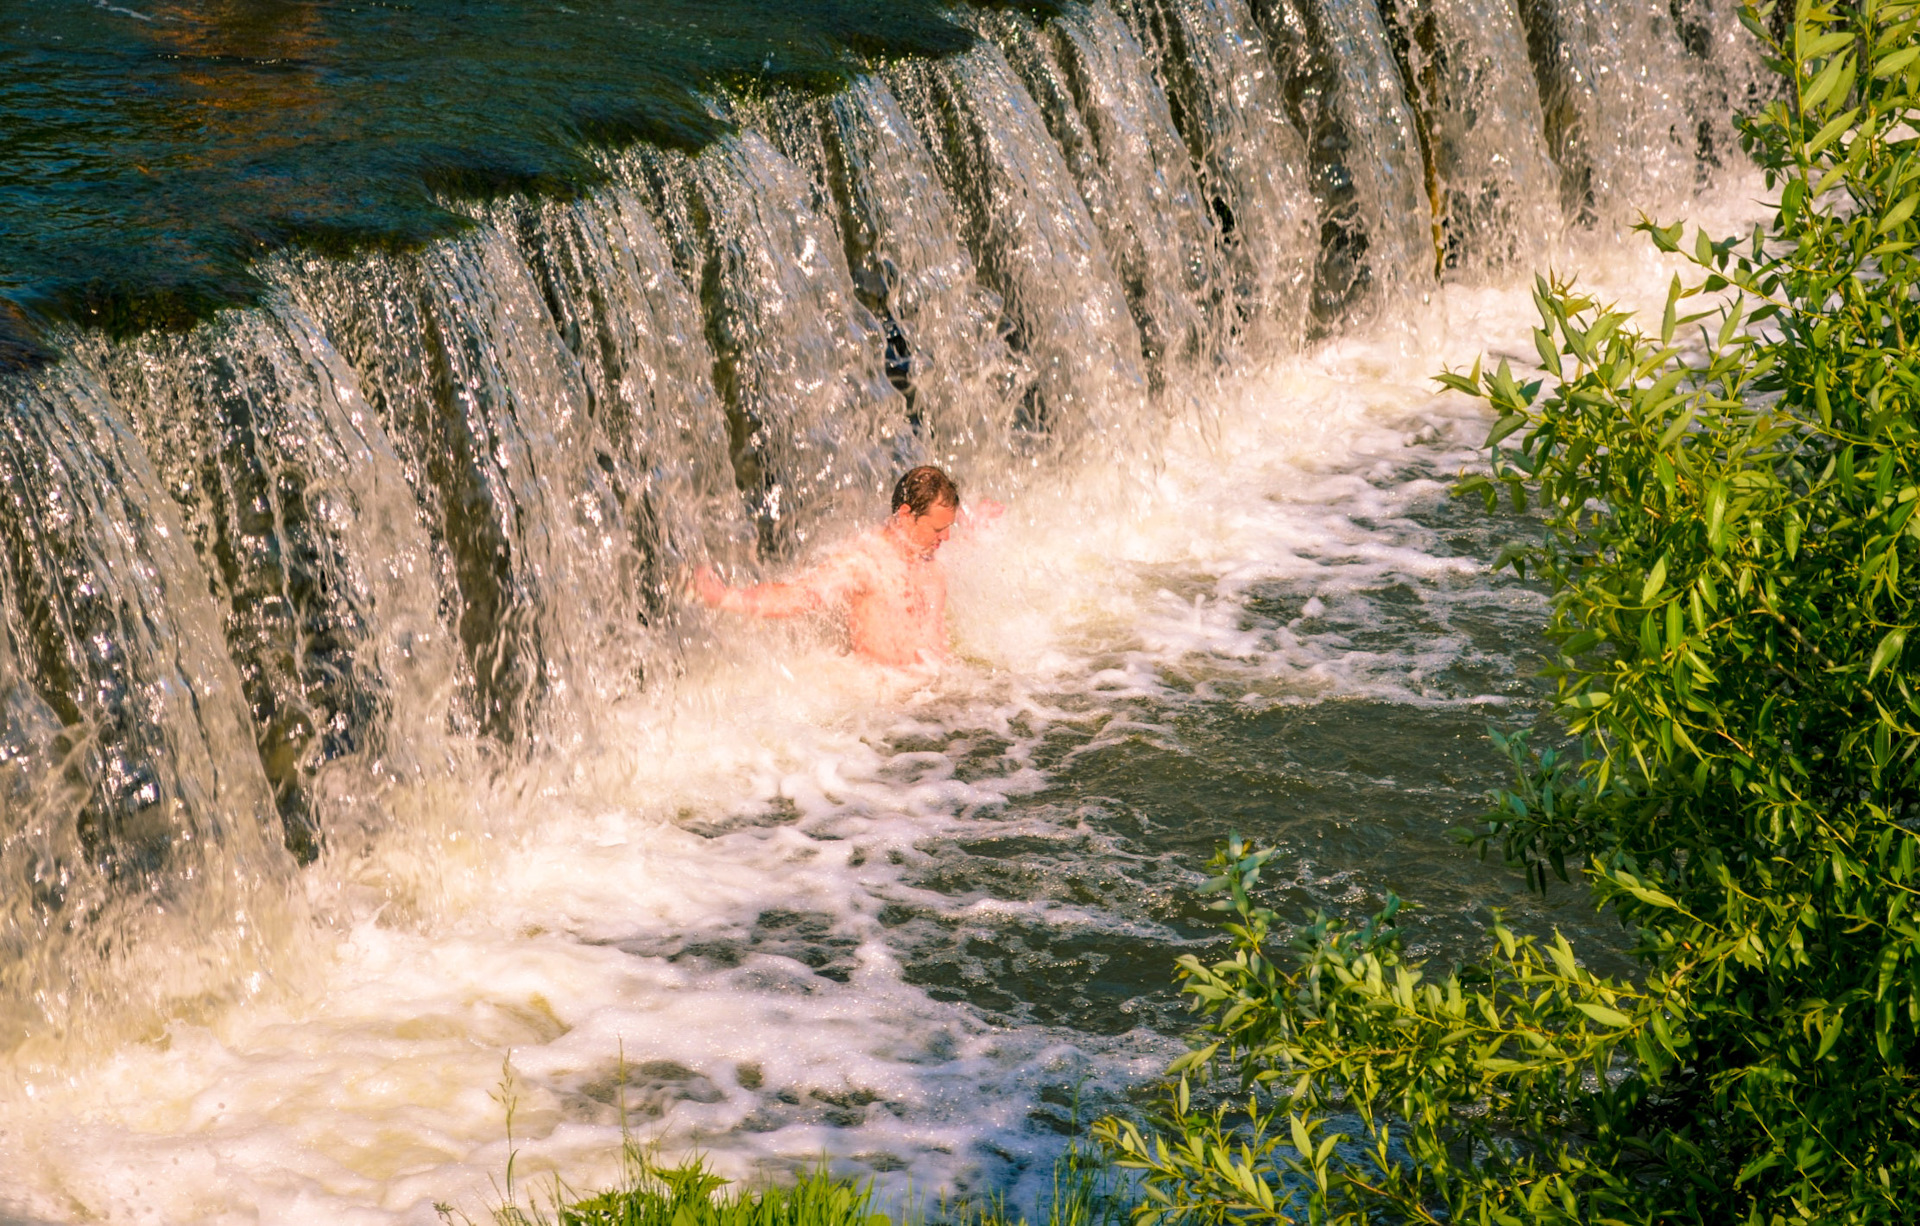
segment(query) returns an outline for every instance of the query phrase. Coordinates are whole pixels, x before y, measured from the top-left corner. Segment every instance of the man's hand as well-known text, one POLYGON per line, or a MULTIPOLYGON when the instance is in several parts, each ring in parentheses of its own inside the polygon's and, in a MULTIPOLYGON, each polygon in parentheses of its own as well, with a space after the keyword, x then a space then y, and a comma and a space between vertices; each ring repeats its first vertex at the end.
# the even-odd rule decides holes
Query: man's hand
POLYGON ((710 607, 720 608, 732 590, 722 581, 711 566, 702 566, 695 571, 692 577, 693 592, 702 602, 710 607))
POLYGON ((962 508, 957 524, 960 534, 970 536, 998 520, 1006 511, 1005 505, 990 499, 981 499, 965 504, 962 508))

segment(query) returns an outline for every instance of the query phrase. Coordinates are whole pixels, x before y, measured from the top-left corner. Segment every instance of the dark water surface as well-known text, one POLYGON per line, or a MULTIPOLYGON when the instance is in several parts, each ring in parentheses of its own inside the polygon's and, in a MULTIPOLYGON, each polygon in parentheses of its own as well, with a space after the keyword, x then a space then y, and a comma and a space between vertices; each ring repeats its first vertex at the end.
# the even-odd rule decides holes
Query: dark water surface
POLYGON ((184 322, 254 295, 248 261, 290 241, 332 250, 350 246, 412 246, 457 227, 436 198, 533 190, 567 195, 602 178, 587 148, 641 140, 692 151, 729 129, 706 100, 717 89, 837 88, 869 58, 952 54, 975 40, 930 0, 578 0, 574 4, 427 0, 352 3, 321 0, 11 1, 0 8, 0 323, 22 344, 36 319, 61 318, 118 330, 184 322))

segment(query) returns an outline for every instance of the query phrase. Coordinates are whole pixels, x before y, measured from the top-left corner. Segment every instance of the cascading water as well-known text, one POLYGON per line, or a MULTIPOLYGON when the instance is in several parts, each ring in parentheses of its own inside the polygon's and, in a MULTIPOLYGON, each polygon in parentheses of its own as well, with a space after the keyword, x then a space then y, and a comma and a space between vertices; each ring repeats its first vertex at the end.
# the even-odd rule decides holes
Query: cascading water
POLYGON ((1245 5, 1229 0, 1209 4, 1180 0, 1130 0, 1120 9, 1143 44, 1198 178, 1204 212, 1210 215, 1214 240, 1222 249, 1229 295, 1215 307, 1247 357, 1264 343, 1285 350, 1297 344, 1306 327, 1315 247, 1315 203, 1308 190, 1308 162, 1300 132, 1288 121, 1273 60, 1245 5))
POLYGON ((1016 413, 1032 378, 1010 351, 1000 330, 1002 299, 982 283, 974 257, 960 238, 962 226, 933 160, 915 136, 909 119, 881 80, 864 76, 830 98, 769 114, 769 124, 788 155, 810 173, 818 202, 838 219, 845 256, 858 300, 885 327, 887 376, 906 400, 908 417, 929 455, 948 465, 986 466, 1010 454, 1016 413))
POLYGON ((1098 228, 1076 187, 1065 156, 1050 136, 1038 107, 1022 87, 998 45, 987 43, 955 60, 902 65, 893 72, 893 86, 959 209, 963 239, 1003 302, 1003 333, 1033 379, 1013 421, 1023 450, 1074 449, 1119 422, 1116 414, 1146 391, 1143 348, 1098 228))
MULTIPOLYGON (((1426 904, 1420 938, 1441 953, 1470 938, 1491 895, 1532 923, 1579 923, 1448 848, 1443 829, 1493 775, 1476 739, 1485 715, 1523 712, 1534 592, 1486 572, 1502 528, 1448 507, 1441 482, 1470 456, 1480 423, 1420 384, 1440 360, 1527 347, 1513 279, 1601 246, 1621 295, 1659 278, 1605 244, 1633 208, 1672 209, 1734 154, 1724 113, 1757 79, 1722 5, 1587 0, 1104 0, 914 16, 884 36, 819 19, 871 60, 831 89, 752 88, 630 112, 585 90, 578 131, 640 142, 568 153, 595 181, 555 187, 521 135, 502 139, 483 181, 433 170, 450 192, 434 242, 353 241, 352 208, 335 200, 313 240, 256 260, 257 302, 123 339, 0 303, 0 474, 0 1050, 0 1218, 134 1221, 432 1221, 436 1199, 477 1207, 508 1154, 492 1090, 511 1051, 520 1162, 602 1177, 624 1126, 742 1173, 834 1161, 926 1185, 1031 1189, 1077 1096, 1099 1110, 1158 1067, 1179 1028, 1164 987, 1173 952, 1205 938, 1189 893, 1208 847, 1234 825, 1287 847, 1289 903, 1355 907, 1389 887, 1426 904), (775 577, 877 515, 895 472, 930 458, 1010 508, 1004 522, 948 546, 956 662, 940 674, 885 675, 839 655, 829 627, 739 623, 688 602, 690 567, 775 577)), ((738 53, 681 44, 739 80, 738 53)), ((330 46, 310 13, 293 59, 330 46)))
POLYGON ((1314 313, 1326 324, 1358 324, 1377 318, 1381 310, 1408 313, 1429 296, 1435 279, 1431 208, 1426 196, 1415 119, 1404 92, 1381 11, 1366 0, 1267 0, 1257 9, 1272 41, 1295 123, 1307 137, 1322 248, 1313 290, 1314 313))
POLYGON ((1423 138, 1438 254, 1442 268, 1482 273, 1529 267, 1552 248, 1562 224, 1558 203, 1559 174, 1548 152, 1538 90, 1527 68, 1524 37, 1514 9, 1502 0, 1420 3, 1407 0, 1387 9, 1423 138))
POLYGON ((712 360, 698 303, 673 273, 671 255, 653 220, 630 189, 622 188, 565 204, 545 203, 496 210, 491 221, 515 240, 536 278, 559 335, 580 366, 599 449, 594 456, 611 500, 600 523, 603 533, 624 532, 633 547, 629 570, 618 577, 620 591, 645 595, 641 618, 653 623, 670 612, 675 566, 710 549, 724 551, 744 540, 750 531, 729 459, 726 410, 713 390, 712 360))
POLYGON ((697 160, 662 155, 642 172, 674 242, 674 264, 684 283, 698 288, 714 363, 711 377, 727 410, 727 436, 736 485, 749 499, 763 550, 784 557, 823 519, 846 510, 849 498, 872 487, 909 445, 903 402, 884 376, 882 329, 858 302, 843 252, 827 220, 818 213, 809 180, 763 134, 749 128, 697 160))
POLYGON ((531 272, 506 234, 482 222, 467 237, 431 248, 415 261, 341 266, 310 264, 291 278, 291 287, 360 374, 361 391, 385 425, 411 478, 434 543, 442 599, 456 609, 453 624, 471 672, 464 714, 503 743, 528 733, 539 712, 571 710, 570 693, 590 667, 615 674, 640 666, 636 633, 646 592, 631 506, 622 505, 602 458, 615 455, 592 413, 580 363, 562 341, 531 272))
POLYGON ((395 454, 357 390, 357 379, 309 316, 282 304, 274 310, 233 314, 186 337, 152 336, 119 348, 92 343, 83 357, 135 424, 163 487, 173 495, 224 622, 226 652, 238 669, 262 768, 274 795, 287 847, 305 862, 315 858, 322 838, 321 811, 333 826, 346 821, 356 800, 378 792, 379 778, 416 753, 433 722, 444 718, 451 653, 435 647, 439 626, 427 545, 410 488, 395 454))
POLYGON ((1063 155, 1107 253, 1113 277, 1123 289, 1151 377, 1162 387, 1169 376, 1195 364, 1212 365, 1225 339, 1216 333, 1224 287, 1218 248, 1200 207, 1198 180, 1173 124, 1164 93, 1153 83, 1140 49, 1109 7, 1102 6, 1066 15, 1049 27, 1012 15, 992 23, 1063 155), (1202 313, 1202 304, 1213 305, 1211 322, 1202 313))
POLYGON ((4 448, 7 563, 0 604, 5 610, 4 783, 7 823, 0 855, 8 873, 0 977, 14 1044, 101 1014, 165 1007, 220 989, 233 964, 267 956, 258 944, 276 937, 290 874, 258 756, 253 751, 242 683, 225 649, 219 618, 170 498, 126 417, 88 370, 71 363, 16 381, 8 398, 4 448), (148 963, 157 948, 178 952, 158 975, 148 963))
POLYGON ((1671 15, 1664 4, 1593 4, 1583 0, 1532 0, 1521 6, 1541 94, 1548 143, 1562 172, 1562 209, 1583 220, 1619 224, 1627 207, 1652 211, 1676 205, 1695 184, 1697 162, 1696 121, 1685 109, 1687 86, 1701 74, 1689 70, 1682 48, 1673 36, 1671 15))

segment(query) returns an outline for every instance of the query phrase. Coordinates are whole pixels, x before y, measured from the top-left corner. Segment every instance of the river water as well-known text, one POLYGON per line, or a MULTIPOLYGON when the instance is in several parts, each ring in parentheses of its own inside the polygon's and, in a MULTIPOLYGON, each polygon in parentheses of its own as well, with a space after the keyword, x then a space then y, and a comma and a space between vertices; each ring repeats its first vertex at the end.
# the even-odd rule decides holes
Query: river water
MULTIPOLYGON (((1539 720, 1542 593, 1488 564, 1528 520, 1447 497, 1487 431, 1477 405, 1433 388, 1439 367, 1531 354, 1529 270, 1550 262, 1625 304, 1658 307, 1674 269, 1622 230, 1638 205, 1731 232, 1751 223, 1759 188, 1727 153, 1718 111, 1745 63, 1708 10, 1693 28, 1635 6, 1162 3, 942 17, 835 93, 701 93, 761 52, 749 9, 684 84, 711 130, 586 159, 580 195, 435 196, 428 245, 253 251, 241 281, 202 283, 191 329, 127 334, 85 324, 87 301, 149 301, 179 270, 135 269, 102 300, 41 253, 0 284, 36 354, 5 375, 1 692, 0 1222, 434 1223, 436 1201, 482 1217, 512 1156, 521 1191, 550 1171, 582 1191, 615 1176, 622 1133, 747 1178, 818 1162, 906 1191, 994 1191, 1031 1205, 1077 1120, 1129 1106, 1181 1044, 1172 960, 1213 943, 1194 887, 1229 831, 1282 848, 1269 873, 1281 912, 1366 912, 1397 893, 1415 950, 1443 959, 1472 950, 1495 907, 1607 950, 1617 938, 1571 889, 1540 898, 1451 839, 1503 772, 1485 731, 1539 720), (850 660, 827 625, 751 623, 697 609, 679 586, 690 563, 777 576, 878 515, 899 466, 933 458, 1007 513, 946 546, 955 660, 937 672, 891 673, 850 660)), ((371 34, 315 28, 311 142, 351 141, 339 108, 369 105, 360 61, 324 50, 371 34)), ((226 268, 201 217, 152 258, 226 268)), ((517 119, 508 144, 559 140, 563 108, 517 119)), ((372 155, 334 143, 326 156, 346 175, 372 155)), ((401 190, 373 175, 341 200, 401 190)))
MULTIPOLYGON (((517 1173, 561 1169, 579 1188, 613 1176, 621 1123, 669 1153, 696 1148, 733 1176, 833 1159, 914 1187, 1036 1190, 1072 1121, 1115 1105, 1179 1049, 1171 960, 1209 940, 1194 893, 1206 857, 1231 830, 1277 845, 1281 910, 1367 910, 1391 891, 1413 902, 1414 947, 1441 956, 1470 947, 1493 907, 1606 938, 1606 925, 1566 890, 1543 902, 1448 837, 1502 774, 1484 728, 1531 725, 1544 597, 1486 563, 1522 522, 1450 501, 1445 489, 1487 428, 1477 407, 1426 382, 1443 361, 1520 350, 1532 305, 1522 289, 1446 291, 1417 339, 1397 327, 1232 379, 1169 430, 1152 463, 1116 482, 1083 477, 1025 493, 1000 524, 949 548, 957 663, 935 676, 877 676, 803 631, 720 623, 673 680, 608 712, 590 741, 468 785, 443 780, 399 802, 416 820, 307 886, 316 925, 258 994, 113 1046, 81 1067, 17 1062, 0 1147, 22 1220, 430 1222, 432 1200, 484 1208, 510 1154, 499 1092, 510 1061, 517 1173)), ((1658 297, 1669 269, 1610 246, 1587 269, 1622 299, 1658 297)))

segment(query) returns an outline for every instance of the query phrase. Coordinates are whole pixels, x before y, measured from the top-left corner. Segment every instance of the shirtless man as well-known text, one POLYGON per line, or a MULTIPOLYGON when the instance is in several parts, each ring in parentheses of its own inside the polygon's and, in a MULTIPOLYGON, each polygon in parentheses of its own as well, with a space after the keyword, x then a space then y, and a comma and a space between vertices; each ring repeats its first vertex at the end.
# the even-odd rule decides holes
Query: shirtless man
POLYGON ((934 555, 951 533, 961 508, 957 488, 944 471, 925 465, 904 474, 893 488, 891 516, 880 526, 859 535, 818 566, 790 581, 731 588, 708 566, 694 574, 694 593, 710 607, 776 618, 844 608, 851 647, 858 656, 883 665, 901 666, 940 661, 947 655, 945 575, 934 555))

